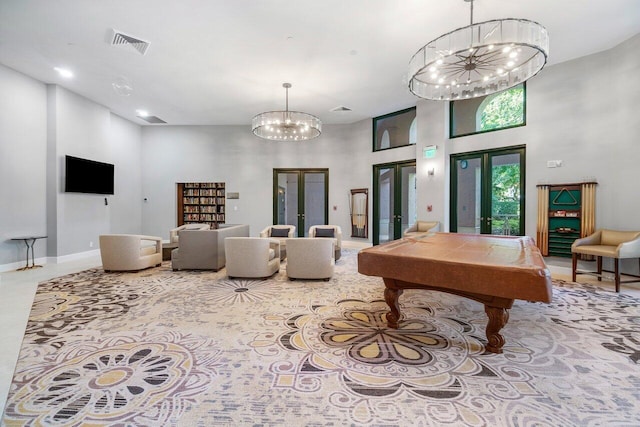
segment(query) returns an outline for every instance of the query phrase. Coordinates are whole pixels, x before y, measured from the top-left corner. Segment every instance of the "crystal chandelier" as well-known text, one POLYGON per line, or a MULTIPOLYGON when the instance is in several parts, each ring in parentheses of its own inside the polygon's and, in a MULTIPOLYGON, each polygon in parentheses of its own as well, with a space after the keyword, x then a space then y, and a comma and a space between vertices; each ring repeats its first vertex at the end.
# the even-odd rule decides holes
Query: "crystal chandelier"
POLYGON ((428 43, 416 52, 409 62, 409 90, 418 97, 433 100, 450 100, 479 97, 507 89, 525 81, 539 72, 546 64, 549 47, 549 40, 547 30, 538 23, 529 20, 512 18, 473 23, 473 0, 463 0, 471 3, 470 25, 455 30, 441 36, 428 43))
POLYGON ((303 112, 293 111, 289 111, 288 106, 288 89, 293 85, 284 82, 282 86, 286 89, 286 107, 285 111, 274 111, 264 112, 255 116, 252 121, 252 130, 254 134, 260 138, 277 141, 301 141, 315 138, 321 134, 321 128, 322 124, 319 118, 303 112))

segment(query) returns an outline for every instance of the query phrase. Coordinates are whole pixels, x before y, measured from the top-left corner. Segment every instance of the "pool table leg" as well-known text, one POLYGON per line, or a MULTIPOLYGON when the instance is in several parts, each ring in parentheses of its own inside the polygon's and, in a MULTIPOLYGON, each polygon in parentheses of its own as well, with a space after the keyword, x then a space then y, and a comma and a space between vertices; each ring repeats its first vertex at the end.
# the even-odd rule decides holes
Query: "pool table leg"
POLYGON ((401 318, 400 308, 399 303, 399 298, 402 294, 403 290, 395 286, 395 281, 392 279, 384 279, 385 284, 384 297, 386 302, 390 309, 386 316, 387 323, 390 328, 398 329, 401 318))
POLYGON ((486 351, 493 353, 501 354, 503 352, 502 348, 505 342, 504 337, 498 332, 507 324, 509 317, 509 313, 508 309, 504 308, 485 305, 485 311, 489 320, 486 329, 486 334, 488 342, 486 347, 486 351))

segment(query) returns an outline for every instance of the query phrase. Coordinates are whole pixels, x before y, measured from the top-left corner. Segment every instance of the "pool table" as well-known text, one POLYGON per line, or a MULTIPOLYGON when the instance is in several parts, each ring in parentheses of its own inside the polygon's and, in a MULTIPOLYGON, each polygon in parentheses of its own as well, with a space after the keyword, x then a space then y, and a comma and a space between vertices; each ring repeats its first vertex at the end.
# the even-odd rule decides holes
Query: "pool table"
POLYGON ((501 353, 505 340, 499 331, 508 323, 509 311, 516 299, 549 303, 552 298, 552 286, 550 272, 532 238, 525 236, 518 237, 448 233, 431 233, 422 236, 402 239, 362 250, 358 255, 358 271, 365 275, 382 277, 385 285, 384 298, 390 309, 386 319, 389 327, 397 329, 402 318, 398 301, 404 289, 420 289, 440 291, 465 297, 483 303, 488 319, 486 334, 488 342, 485 348, 488 352, 501 353))

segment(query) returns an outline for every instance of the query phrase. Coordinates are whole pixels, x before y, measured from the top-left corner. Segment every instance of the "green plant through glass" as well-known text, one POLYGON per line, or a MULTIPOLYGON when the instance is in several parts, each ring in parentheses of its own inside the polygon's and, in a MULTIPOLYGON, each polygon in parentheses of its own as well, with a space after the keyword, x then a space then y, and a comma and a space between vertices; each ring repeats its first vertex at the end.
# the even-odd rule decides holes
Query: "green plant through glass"
POLYGON ((493 215, 492 228, 492 234, 516 235, 519 233, 520 221, 520 168, 519 164, 506 164, 502 165, 495 165, 492 169, 492 211, 493 215))
POLYGON ((480 121, 480 131, 483 131, 502 128, 519 125, 524 123, 524 88, 520 85, 490 97, 479 107, 482 109, 480 121))

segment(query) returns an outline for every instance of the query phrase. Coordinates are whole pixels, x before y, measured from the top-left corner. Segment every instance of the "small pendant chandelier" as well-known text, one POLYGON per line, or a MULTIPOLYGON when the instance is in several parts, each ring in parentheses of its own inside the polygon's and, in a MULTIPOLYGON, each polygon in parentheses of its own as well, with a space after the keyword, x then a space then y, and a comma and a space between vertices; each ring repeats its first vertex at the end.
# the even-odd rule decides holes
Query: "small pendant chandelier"
POLYGON ((302 112, 288 110, 288 90, 292 85, 289 83, 283 83, 286 93, 286 109, 283 111, 274 111, 264 112, 255 116, 252 120, 252 132, 257 136, 264 139, 276 141, 302 141, 312 139, 320 135, 322 123, 318 117, 302 112))
POLYGON ((435 39, 425 45, 409 61, 409 90, 418 97, 433 100, 452 100, 479 97, 507 89, 525 81, 539 72, 546 64, 549 48, 549 39, 547 31, 542 25, 530 20, 512 18, 473 23, 473 0, 463 0, 470 3, 471 14, 470 25, 454 30, 435 39))

